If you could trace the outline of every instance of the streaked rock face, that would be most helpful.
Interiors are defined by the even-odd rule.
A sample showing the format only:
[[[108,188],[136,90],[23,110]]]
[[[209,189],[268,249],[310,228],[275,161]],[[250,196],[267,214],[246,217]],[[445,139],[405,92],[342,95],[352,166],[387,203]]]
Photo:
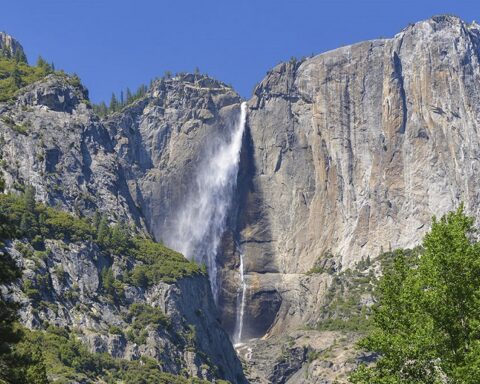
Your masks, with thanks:
[[[285,275],[307,272],[328,250],[338,255],[344,268],[368,255],[375,257],[384,249],[416,246],[429,226],[432,215],[442,215],[464,201],[468,211],[480,217],[479,201],[480,137],[478,130],[480,115],[480,33],[478,24],[469,25],[454,17],[440,16],[410,26],[391,39],[370,41],[334,50],[300,62],[285,63],[275,67],[259,85],[249,103],[250,109],[248,120],[253,174],[241,222],[241,240],[245,249],[248,278],[253,282],[248,296],[251,309],[256,307],[255,299],[264,290],[285,291]],[[283,307],[293,307],[283,294]],[[298,278],[298,288],[302,293],[301,283],[304,279]],[[314,307],[301,315],[308,317]]]

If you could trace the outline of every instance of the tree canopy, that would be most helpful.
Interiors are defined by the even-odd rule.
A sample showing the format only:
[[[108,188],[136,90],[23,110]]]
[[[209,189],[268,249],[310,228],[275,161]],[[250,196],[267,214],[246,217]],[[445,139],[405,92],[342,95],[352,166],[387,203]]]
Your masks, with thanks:
[[[463,204],[459,209],[444,216],[439,220],[433,218],[431,231],[424,237],[422,254],[407,255],[404,251],[397,250],[393,267],[385,272],[376,289],[377,304],[373,316],[375,330],[359,344],[364,348],[380,355],[374,366],[361,366],[350,378],[352,383],[363,384],[432,383],[477,383],[480,375],[480,244],[477,240],[474,219],[465,215]]]

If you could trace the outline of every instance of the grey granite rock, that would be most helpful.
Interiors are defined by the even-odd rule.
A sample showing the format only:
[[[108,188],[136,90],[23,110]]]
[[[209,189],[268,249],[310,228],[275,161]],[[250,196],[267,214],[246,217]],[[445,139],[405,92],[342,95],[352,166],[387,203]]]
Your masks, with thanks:
[[[145,218],[148,228],[157,240],[166,240],[166,235],[172,227],[175,216],[194,182],[198,164],[205,155],[206,143],[226,133],[225,126],[235,120],[240,106],[240,97],[231,88],[220,82],[203,75],[183,74],[170,79],[163,79],[155,81],[146,96],[108,118],[105,122],[114,142],[114,148],[120,159],[132,196]]]
[[[227,334],[221,327],[207,277],[201,276],[183,279],[173,284],[162,283],[146,290],[124,283],[124,299],[115,302],[102,288],[100,274],[104,267],[111,267],[116,277],[122,276],[136,261],[121,256],[108,257],[90,242],[68,243],[53,240],[47,244],[48,254],[31,258],[32,251],[22,255],[11,243],[9,249],[24,270],[23,279],[33,282],[31,288],[40,292],[32,298],[21,291],[21,281],[17,282],[8,296],[22,303],[20,313],[23,323],[31,328],[44,327],[47,323],[74,329],[92,351],[106,352],[118,358],[133,359],[148,356],[158,359],[164,370],[176,374],[186,374],[210,380],[220,377],[238,383],[244,382],[242,368]],[[140,172],[152,170],[148,162],[164,160],[156,139],[148,143],[153,145],[149,156],[142,156],[147,147],[140,148],[138,158],[122,150],[121,142],[127,138],[111,137],[103,122],[94,114],[89,104],[87,91],[73,78],[59,74],[53,74],[40,81],[22,89],[12,102],[0,104],[0,141],[1,173],[6,182],[6,192],[19,193],[27,184],[35,187],[37,200],[78,215],[91,216],[96,212],[104,213],[111,221],[135,223],[138,231],[146,230],[141,208],[143,196],[137,201],[137,191],[147,194],[162,193],[160,186],[165,185],[171,191],[175,186],[175,178],[168,184],[149,182],[150,175],[143,180],[137,178]],[[185,88],[168,99],[176,105],[168,108],[167,114],[172,114],[170,124],[180,121],[193,126],[214,123],[213,114],[218,117],[217,109],[210,107],[210,102],[221,108],[235,100],[236,94],[205,78],[192,83],[185,79]],[[112,327],[128,330],[131,325],[125,318],[130,306],[135,303],[161,308],[171,323],[172,327],[152,326],[141,343],[133,341],[124,335],[111,334]],[[138,108],[145,104],[152,114],[144,117],[152,124],[145,127],[144,133],[149,136],[148,130],[155,126],[151,121],[158,111],[161,98],[152,89],[151,105],[141,100],[127,110]],[[175,110],[179,104],[199,102],[189,92],[205,93],[204,103],[199,106],[198,117],[190,117],[190,106],[185,108],[183,117]],[[132,132],[134,127],[123,126],[119,121],[115,129]],[[178,134],[188,142],[176,125],[172,135]],[[172,155],[176,156],[185,152],[179,147]],[[140,186],[153,185],[152,189],[136,187],[137,181]],[[184,162],[190,162],[187,153],[183,153]],[[110,119],[106,124],[112,130]],[[146,212],[154,212],[147,207]],[[135,152],[136,148],[127,148]]]
[[[247,140],[251,143],[243,168],[249,168],[251,176],[239,209],[242,214],[236,224],[244,250],[248,282],[246,326],[258,331],[253,315],[262,305],[267,313],[278,305],[260,300],[264,292],[278,292],[281,302],[266,337],[284,335],[314,321],[329,282],[322,277],[308,278],[302,275],[320,262],[330,252],[338,256],[336,264],[341,268],[351,267],[363,257],[375,257],[383,250],[418,245],[429,227],[433,215],[440,216],[464,203],[468,213],[480,218],[479,192],[480,140],[478,129],[480,118],[480,28],[476,23],[468,24],[453,16],[438,16],[409,26],[391,39],[373,40],[341,48],[299,61],[283,63],[273,68],[257,87],[249,104]],[[229,289],[233,294],[237,282]],[[252,336],[261,336],[260,332],[253,332]]]
[[[4,32],[0,32],[0,54],[6,54],[10,57],[16,57],[23,61],[25,58],[25,54],[22,45],[15,39],[9,35]]]
[[[198,276],[181,279],[173,283],[159,283],[147,289],[140,288],[129,284],[128,280],[123,282],[123,295],[114,298],[106,292],[101,283],[101,273],[106,267],[118,272],[116,279],[124,278],[125,264],[136,263],[119,256],[108,257],[90,242],[68,243],[51,239],[45,243],[46,252],[36,252],[28,245],[18,241],[8,243],[4,250],[11,254],[23,270],[22,280],[2,289],[2,295],[21,304],[20,312],[22,323],[33,329],[42,328],[51,325],[66,327],[74,332],[94,352],[105,352],[115,357],[138,360],[142,355],[157,359],[163,370],[175,374],[187,373],[192,376],[210,380],[220,377],[235,383],[244,383],[242,368],[225,331],[221,328],[207,278]],[[168,318],[168,323],[151,324],[145,328],[144,340],[128,336],[136,318],[127,315],[132,304],[158,308]],[[27,289],[25,281],[30,281]]]
[[[50,205],[86,215],[92,215],[96,210],[105,213],[113,220],[126,220],[140,223],[140,217],[131,197],[111,141],[107,131],[89,106],[87,91],[81,85],[73,84],[70,77],[55,74],[22,89],[13,103],[0,103],[0,152],[2,159],[1,171],[6,182],[7,191],[21,190],[21,185],[29,184],[35,187],[38,199]]]

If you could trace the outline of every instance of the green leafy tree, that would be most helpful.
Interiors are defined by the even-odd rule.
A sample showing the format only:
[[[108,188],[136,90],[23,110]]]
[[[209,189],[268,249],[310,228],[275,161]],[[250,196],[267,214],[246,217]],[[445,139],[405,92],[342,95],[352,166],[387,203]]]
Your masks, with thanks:
[[[457,211],[449,213],[439,220],[433,219],[431,231],[425,236],[423,243],[424,253],[419,257],[408,258],[403,251],[397,251],[393,268],[385,272],[376,290],[378,304],[374,312],[375,331],[361,342],[361,346],[380,355],[377,361],[372,367],[362,366],[350,378],[352,383],[390,384],[405,383],[456,383],[469,384],[477,383],[480,372],[480,246],[475,237],[476,231],[473,218],[466,216],[462,205]]]

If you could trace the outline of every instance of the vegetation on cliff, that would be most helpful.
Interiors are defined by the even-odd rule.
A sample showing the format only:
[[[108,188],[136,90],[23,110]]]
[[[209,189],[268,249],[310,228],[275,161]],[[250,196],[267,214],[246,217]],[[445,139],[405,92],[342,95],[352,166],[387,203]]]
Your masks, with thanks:
[[[137,361],[128,361],[114,358],[105,353],[92,353],[77,339],[75,334],[68,331],[64,328],[50,326],[46,331],[31,331],[25,330],[25,336],[22,342],[17,345],[16,351],[29,351],[35,346],[40,346],[46,370],[53,381],[59,383],[80,382],[91,383],[95,382],[116,383],[129,383],[136,384],[159,383],[172,384],[207,383],[206,381],[169,374],[161,371],[156,360],[144,357]],[[29,381],[29,383],[43,383],[36,381]]]
[[[16,92],[23,87],[41,79],[50,74],[55,72],[54,66],[46,62],[43,58],[39,57],[39,58],[35,66],[30,65],[25,61],[27,60],[20,57],[10,57],[4,54],[0,54],[0,102],[12,99]],[[79,77],[73,76],[72,78],[77,78]],[[63,72],[57,72],[63,74]]]
[[[132,383],[202,383],[203,381],[182,376],[175,376],[162,372],[158,361],[146,357],[134,362],[116,359],[107,354],[90,353],[74,334],[66,329],[46,325],[42,331],[31,331],[24,328],[17,322],[17,304],[5,300],[3,295],[0,299],[0,383],[26,383],[43,384],[53,380],[57,382],[96,382],[100,380],[107,383],[125,382]],[[163,280],[173,281],[178,278],[204,273],[199,266],[186,260],[183,256],[147,238],[132,234],[132,229],[120,224],[109,226],[106,217],[97,215],[93,218],[78,217],[36,202],[34,188],[27,186],[23,195],[0,194],[0,240],[22,239],[16,245],[16,249],[28,253],[32,248],[37,253],[45,253],[45,239],[56,239],[65,242],[95,242],[105,254],[120,254],[141,262],[126,275],[129,282],[145,285]],[[134,303],[126,316],[133,325],[126,330],[126,337],[138,340],[146,337],[145,332],[152,326],[169,328],[169,319],[157,308]],[[21,277],[21,272],[4,247],[0,242],[0,285],[8,285]],[[109,269],[104,269],[101,278],[103,289],[107,295],[117,298],[120,287]],[[26,280],[23,289],[28,297],[35,297],[39,292],[32,287],[32,281]],[[122,329],[110,329],[111,334],[124,334]],[[145,266],[145,270],[138,268]]]
[[[0,224],[4,239],[14,239],[27,238],[34,248],[42,251],[45,239],[56,239],[70,242],[87,241],[96,243],[105,253],[129,256],[142,263],[136,265],[129,273],[130,280],[137,285],[145,286],[163,281],[173,282],[177,279],[206,272],[200,266],[187,260],[180,254],[146,237],[139,235],[133,235],[131,230],[124,224],[109,225],[107,219],[98,215],[93,218],[77,217],[69,213],[49,207],[35,201],[35,190],[31,187],[27,186],[23,195],[0,194],[0,213],[4,219]]]

